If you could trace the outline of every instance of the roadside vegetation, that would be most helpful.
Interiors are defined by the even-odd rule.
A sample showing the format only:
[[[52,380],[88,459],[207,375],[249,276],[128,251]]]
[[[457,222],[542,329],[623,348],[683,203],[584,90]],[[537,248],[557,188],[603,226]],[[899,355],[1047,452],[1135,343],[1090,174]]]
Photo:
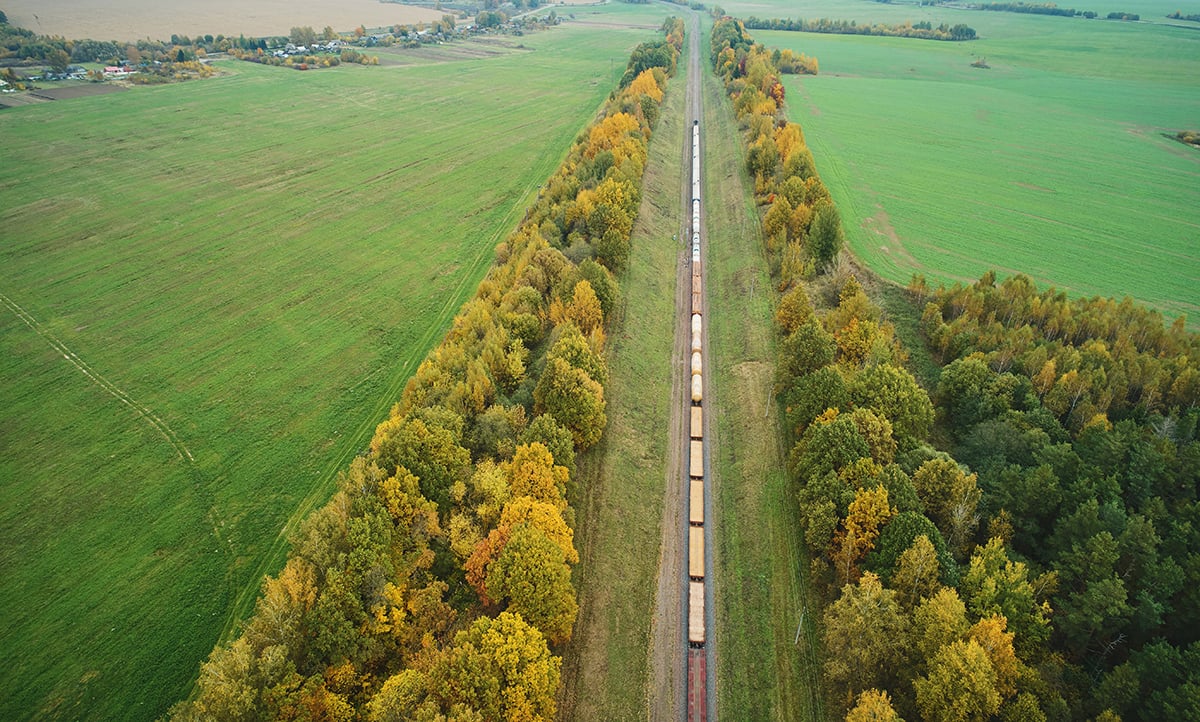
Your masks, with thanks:
[[[830,708],[850,719],[1177,719],[1195,715],[1197,596],[1185,581],[1200,573],[1192,520],[1197,512],[1197,422],[1200,418],[1200,338],[1127,299],[1071,300],[1053,289],[1040,292],[1022,275],[998,283],[990,273],[975,284],[930,292],[918,278],[909,290],[915,303],[926,302],[921,329],[942,369],[932,397],[905,368],[908,352],[846,265],[827,255],[813,228],[786,224],[777,198],[795,178],[812,181],[806,164],[787,165],[788,153],[763,166],[761,149],[792,127],[771,104],[756,100],[770,80],[769,54],[731,20],[717,24],[712,51],[747,132],[747,162],[765,210],[761,221],[778,291],[779,389],[793,443],[789,472],[811,561],[809,580],[823,600],[824,688]],[[720,64],[728,49],[736,62]]]
[[[561,661],[550,649],[570,640],[578,611],[570,568],[580,560],[573,542],[575,454],[600,442],[606,423],[606,323],[620,292],[614,276],[625,270],[652,128],[682,40],[682,22],[671,18],[663,25],[668,39],[635,47],[622,82],[593,124],[579,138],[515,231],[497,249],[497,262],[455,319],[449,333],[420,365],[388,419],[378,426],[368,451],[339,476],[338,493],[302,523],[283,572],[266,580],[254,614],[234,643],[219,646],[202,667],[197,697],[173,709],[174,719],[332,716],[392,720],[438,717],[545,720],[555,718]]]

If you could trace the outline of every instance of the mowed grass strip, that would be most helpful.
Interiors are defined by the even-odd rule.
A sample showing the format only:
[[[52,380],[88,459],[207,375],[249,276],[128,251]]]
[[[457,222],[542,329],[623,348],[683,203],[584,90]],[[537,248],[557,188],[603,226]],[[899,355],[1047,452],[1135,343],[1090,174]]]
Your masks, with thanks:
[[[0,167],[0,292],[34,319],[55,347],[6,307],[0,317],[0,618],[1,684],[0,715],[7,719],[152,719],[185,694],[216,638],[250,610],[262,573],[276,571],[285,549],[285,529],[332,491],[334,474],[360,451],[402,386],[487,268],[494,244],[503,237],[610,89],[610,57],[624,58],[645,30],[566,28],[524,37],[523,46],[470,61],[373,68],[350,66],[304,73],[243,63],[222,64],[227,77],[25,108],[0,114],[6,156]],[[143,416],[72,365],[56,348],[64,348],[167,426],[194,460],[182,455]]]
[[[684,129],[685,57],[680,57],[680,74],[670,81],[649,151],[641,204],[633,232],[629,271],[621,278],[622,304],[609,341],[609,382],[606,392],[608,424],[602,444],[579,460],[578,498],[572,500],[580,518],[575,540],[582,558],[574,574],[580,600],[580,614],[572,639],[564,651],[562,714],[566,720],[631,720],[647,718],[648,659],[659,556],[660,533],[667,469],[671,399],[671,355],[674,342],[676,265],[681,248],[676,238],[683,218],[678,196],[683,182],[681,156]]]
[[[1131,296],[1174,317],[1187,313],[1194,326],[1200,319],[1200,154],[1162,135],[1193,126],[1200,115],[1200,87],[1192,81],[1200,67],[1194,32],[1165,26],[975,12],[964,22],[994,24],[996,34],[971,43],[941,43],[897,39],[755,31],[755,39],[770,46],[796,49],[820,58],[821,76],[786,79],[789,115],[803,126],[823,178],[840,208],[852,251],[882,277],[902,284],[919,272],[935,283],[974,279],[987,270],[1024,274],[1078,296]],[[986,58],[991,69],[971,68],[976,58]]]
[[[717,77],[705,72],[704,179],[707,241],[708,319],[712,399],[707,401],[714,468],[714,601],[717,627],[711,638],[716,646],[718,714],[732,719],[777,720],[820,720],[823,714],[819,686],[819,663],[816,655],[813,606],[809,603],[806,582],[808,561],[804,552],[797,505],[786,470],[786,455],[773,396],[775,377],[775,342],[772,327],[774,292],[768,273],[750,181],[745,176],[742,147],[735,118]]]

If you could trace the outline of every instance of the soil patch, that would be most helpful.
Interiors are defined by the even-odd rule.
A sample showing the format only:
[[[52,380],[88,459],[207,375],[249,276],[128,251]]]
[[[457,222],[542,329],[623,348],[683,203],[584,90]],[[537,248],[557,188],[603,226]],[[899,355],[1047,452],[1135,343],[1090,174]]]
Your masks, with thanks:
[[[170,35],[203,33],[253,36],[286,35],[294,26],[310,26],[319,29],[328,25],[339,31],[349,31],[361,24],[368,28],[433,21],[441,18],[443,11],[375,0],[341,0],[335,4],[324,0],[207,0],[202,3],[165,3],[153,0],[58,0],[50,4],[42,0],[8,0],[4,7],[10,23],[39,33],[60,35],[73,39],[86,38],[131,41],[141,38],[168,39]]]
[[[94,84],[66,86],[42,89],[31,91],[30,95],[40,98],[51,100],[61,100],[107,94],[126,90],[125,86],[103,83],[92,83]]]

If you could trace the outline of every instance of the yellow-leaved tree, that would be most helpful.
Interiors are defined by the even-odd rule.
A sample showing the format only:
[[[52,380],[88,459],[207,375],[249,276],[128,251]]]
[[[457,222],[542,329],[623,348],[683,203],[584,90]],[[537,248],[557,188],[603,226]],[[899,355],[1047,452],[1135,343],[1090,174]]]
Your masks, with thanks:
[[[663,93],[654,77],[652,70],[646,69],[639,74],[629,86],[629,91],[634,94],[641,94],[648,95],[656,101],[661,101],[663,97]]]
[[[881,485],[873,489],[859,489],[849,507],[849,511],[842,527],[835,536],[834,546],[835,550],[834,557],[835,566],[842,584],[848,584],[857,580],[858,576],[857,562],[868,554],[873,548],[881,527],[896,514],[896,510],[889,505],[887,490]]]

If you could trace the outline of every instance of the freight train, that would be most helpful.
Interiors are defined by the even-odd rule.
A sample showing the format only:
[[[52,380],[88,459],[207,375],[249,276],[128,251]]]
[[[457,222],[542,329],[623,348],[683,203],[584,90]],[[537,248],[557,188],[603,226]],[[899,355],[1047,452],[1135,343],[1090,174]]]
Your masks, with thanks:
[[[688,479],[687,601],[688,616],[687,629],[687,718],[690,722],[707,720],[707,686],[705,543],[704,385],[703,380],[704,331],[703,300],[703,269],[700,244],[701,211],[700,164],[700,129],[698,120],[694,120],[692,129],[691,258],[691,360]]]

